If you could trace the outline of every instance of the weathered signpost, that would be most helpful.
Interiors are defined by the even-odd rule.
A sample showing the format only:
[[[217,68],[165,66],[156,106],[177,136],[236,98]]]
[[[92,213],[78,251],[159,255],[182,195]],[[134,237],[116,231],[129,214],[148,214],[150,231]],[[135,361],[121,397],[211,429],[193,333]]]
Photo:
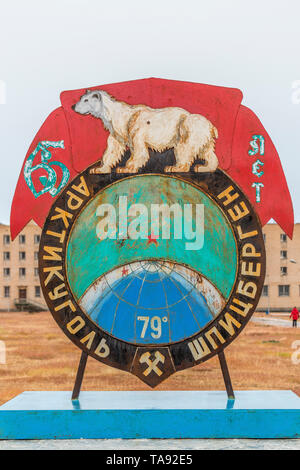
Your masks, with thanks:
[[[50,311],[61,329],[82,351],[73,392],[26,392],[0,408],[1,437],[20,438],[47,437],[263,437],[298,436],[300,428],[300,400],[290,392],[234,392],[225,356],[225,349],[240,333],[255,311],[263,285],[265,273],[265,252],[261,226],[273,217],[290,237],[293,230],[292,204],[278,155],[267,133],[258,119],[249,109],[241,105],[242,96],[240,90],[190,83],[156,79],[147,79],[61,93],[62,106],[49,116],[35,138],[24,161],[12,206],[11,227],[14,238],[31,218],[42,227],[39,260],[41,286]],[[133,374],[153,388],[173,374],[208,360],[218,354],[227,393],[219,392],[80,392],[88,356]],[[23,419],[24,427],[17,426],[16,417]]]

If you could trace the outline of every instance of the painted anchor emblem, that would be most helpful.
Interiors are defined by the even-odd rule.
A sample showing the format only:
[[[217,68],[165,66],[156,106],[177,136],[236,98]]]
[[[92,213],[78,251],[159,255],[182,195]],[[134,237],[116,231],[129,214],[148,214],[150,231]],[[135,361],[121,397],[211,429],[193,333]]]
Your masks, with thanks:
[[[143,373],[143,375],[148,376],[152,371],[156,373],[159,376],[161,376],[163,372],[156,366],[160,363],[164,364],[165,360],[165,358],[159,351],[155,351],[155,360],[153,361],[150,359],[151,355],[149,352],[145,352],[140,358],[139,360],[140,364],[145,363],[149,366],[148,367]]]
[[[41,141],[27,159],[24,166],[24,178],[28,186],[36,199],[43,194],[49,192],[54,198],[68,182],[70,175],[68,168],[63,163],[56,161],[48,162],[52,157],[52,155],[48,148],[60,148],[64,149],[64,141]],[[39,177],[40,181],[44,187],[41,191],[37,192],[32,181],[32,173],[38,169],[42,169],[46,171],[49,177],[43,175]],[[57,187],[55,185],[57,181],[57,174],[54,168],[54,165],[60,167],[62,172],[62,177],[61,181]],[[33,164],[34,159],[40,150],[41,154],[41,163],[34,165]]]

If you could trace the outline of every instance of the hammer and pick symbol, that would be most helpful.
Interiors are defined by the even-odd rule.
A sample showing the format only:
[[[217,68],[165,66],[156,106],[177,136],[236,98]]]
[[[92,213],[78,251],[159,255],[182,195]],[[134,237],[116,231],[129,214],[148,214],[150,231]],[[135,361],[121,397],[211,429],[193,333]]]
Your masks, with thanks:
[[[155,355],[155,360],[153,361],[150,359],[151,355],[149,352],[145,352],[140,358],[139,360],[140,364],[145,363],[149,366],[148,367],[143,373],[143,375],[147,376],[153,371],[159,376],[161,376],[163,372],[156,366],[160,363],[162,363],[162,365],[165,361],[165,357],[158,351],[156,351],[154,355]]]

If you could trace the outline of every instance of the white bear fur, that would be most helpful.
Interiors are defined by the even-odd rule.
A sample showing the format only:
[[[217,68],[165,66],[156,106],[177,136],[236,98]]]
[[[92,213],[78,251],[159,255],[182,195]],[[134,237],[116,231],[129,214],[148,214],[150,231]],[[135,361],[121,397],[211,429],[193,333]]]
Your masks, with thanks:
[[[165,172],[188,172],[195,159],[199,158],[205,161],[203,165],[195,165],[195,172],[214,172],[218,166],[218,159],[215,153],[215,140],[218,136],[218,131],[209,120],[199,114],[191,114],[182,108],[172,107],[156,109],[143,105],[132,105],[116,100],[106,92],[101,90],[94,91],[87,91],[73,107],[75,111],[81,114],[89,114],[101,119],[105,127],[110,133],[107,142],[107,147],[104,153],[99,167],[93,168],[93,173],[109,173],[121,160],[127,148],[130,148],[131,155],[127,162],[125,167],[118,167],[116,171],[120,173],[135,173],[146,164],[149,159],[149,148],[159,152],[173,148],[176,161],[175,165],[165,167]]]

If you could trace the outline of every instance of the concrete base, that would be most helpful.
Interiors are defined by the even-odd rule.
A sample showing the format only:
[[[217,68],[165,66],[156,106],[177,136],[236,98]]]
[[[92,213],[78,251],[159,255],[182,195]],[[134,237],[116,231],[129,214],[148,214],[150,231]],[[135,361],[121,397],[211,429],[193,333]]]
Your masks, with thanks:
[[[150,391],[134,392],[130,391],[114,392],[89,392],[81,392],[79,401],[71,402],[71,392],[24,392],[0,407],[0,439],[102,439],[123,438],[127,439],[140,438],[300,438],[300,398],[291,391],[237,391],[235,401],[228,401],[225,392],[215,391]]]

